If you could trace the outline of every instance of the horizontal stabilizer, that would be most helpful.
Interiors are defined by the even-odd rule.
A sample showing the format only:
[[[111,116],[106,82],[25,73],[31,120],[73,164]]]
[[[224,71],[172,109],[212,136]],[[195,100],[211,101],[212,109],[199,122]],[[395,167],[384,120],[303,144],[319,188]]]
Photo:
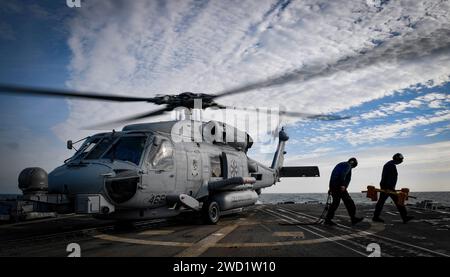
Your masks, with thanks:
[[[296,167],[282,167],[280,171],[280,177],[320,177],[319,167],[315,166],[298,166]]]

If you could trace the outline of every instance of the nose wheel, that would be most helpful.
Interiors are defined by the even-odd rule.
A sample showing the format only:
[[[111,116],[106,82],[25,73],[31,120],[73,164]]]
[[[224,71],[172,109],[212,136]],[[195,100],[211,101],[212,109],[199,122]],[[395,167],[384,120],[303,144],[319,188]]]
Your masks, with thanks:
[[[204,202],[202,209],[202,213],[205,223],[210,224],[215,224],[219,221],[220,217],[220,209],[218,204],[216,201],[212,201],[208,200],[209,201]]]

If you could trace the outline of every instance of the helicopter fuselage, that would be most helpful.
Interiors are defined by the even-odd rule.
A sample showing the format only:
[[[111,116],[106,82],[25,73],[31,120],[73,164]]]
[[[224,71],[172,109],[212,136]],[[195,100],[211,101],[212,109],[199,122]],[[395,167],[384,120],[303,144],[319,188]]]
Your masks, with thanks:
[[[203,137],[204,122],[197,126],[188,120],[168,122],[130,125],[120,132],[101,133],[87,138],[75,155],[48,175],[48,195],[63,195],[77,213],[87,213],[98,217],[135,220],[173,216],[187,210],[197,210],[201,208],[202,203],[213,200],[217,202],[222,212],[240,208],[255,204],[261,189],[273,185],[276,181],[276,170],[265,166],[248,158],[246,152],[251,145],[251,138],[247,135],[242,142],[227,143],[208,139],[199,140],[193,139],[192,127],[198,129]],[[192,128],[187,134],[188,139],[179,139],[185,135],[172,132],[177,123],[179,128],[186,134],[186,127]],[[226,131],[226,126],[217,124],[216,128],[222,127]],[[181,197],[187,201],[178,201]]]

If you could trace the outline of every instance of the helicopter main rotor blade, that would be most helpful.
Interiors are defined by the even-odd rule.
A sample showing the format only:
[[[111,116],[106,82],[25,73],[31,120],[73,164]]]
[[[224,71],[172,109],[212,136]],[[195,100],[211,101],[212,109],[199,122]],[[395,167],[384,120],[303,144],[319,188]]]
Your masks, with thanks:
[[[348,119],[351,117],[347,116],[330,115],[324,114],[315,114],[296,112],[289,111],[283,110],[278,110],[278,114],[281,115],[291,117],[296,117],[300,118],[318,120],[328,121],[341,120]],[[223,106],[224,108],[238,110],[246,111],[259,112],[267,113],[271,112],[270,110],[266,110],[257,108],[244,108],[228,106]]]
[[[168,111],[172,111],[173,109],[166,107],[164,107],[164,108],[136,115],[125,118],[115,120],[98,124],[92,125],[85,127],[85,129],[96,129],[109,126],[112,125],[116,125],[121,124],[140,119],[149,118],[155,116],[157,116],[163,114]]]
[[[109,101],[120,102],[152,102],[155,100],[153,98],[133,97],[127,96],[123,96],[108,94],[100,94],[89,92],[78,92],[67,90],[54,89],[46,88],[40,88],[23,86],[11,85],[0,84],[0,91],[5,93],[17,95],[22,95],[24,94],[29,95],[40,96],[63,97],[78,98],[82,99],[95,100]]]

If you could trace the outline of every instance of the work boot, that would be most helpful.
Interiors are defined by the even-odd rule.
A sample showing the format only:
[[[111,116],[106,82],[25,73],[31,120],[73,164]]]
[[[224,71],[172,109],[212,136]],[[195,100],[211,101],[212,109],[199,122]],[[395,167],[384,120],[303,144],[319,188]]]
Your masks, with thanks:
[[[328,219],[327,218],[324,222],[325,225],[332,226],[336,226],[337,224],[332,221],[333,220]]]
[[[352,225],[354,225],[362,221],[363,221],[364,218],[360,217],[353,217],[351,220]]]
[[[405,224],[414,218],[413,216],[405,216],[407,217],[403,218],[403,223]]]
[[[379,217],[373,217],[372,220],[374,222],[384,223],[384,220]]]

